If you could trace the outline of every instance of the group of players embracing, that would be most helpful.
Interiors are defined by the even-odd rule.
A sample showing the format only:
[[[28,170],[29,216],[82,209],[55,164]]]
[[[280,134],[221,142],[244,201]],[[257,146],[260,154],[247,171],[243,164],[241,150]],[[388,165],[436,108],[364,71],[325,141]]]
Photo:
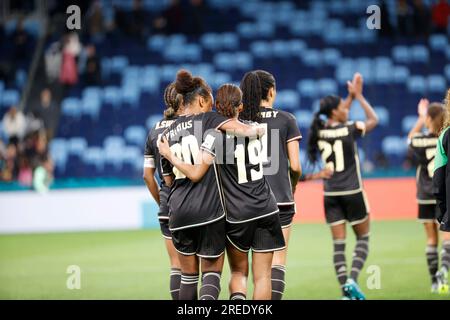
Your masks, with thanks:
[[[247,299],[250,250],[254,300],[282,299],[286,283],[285,279],[288,244],[295,210],[294,194],[298,181],[324,179],[324,203],[327,222],[330,226],[334,244],[333,260],[337,277],[342,289],[343,298],[361,300],[366,298],[357,283],[358,276],[367,258],[369,249],[369,210],[362,184],[356,140],[376,127],[378,119],[373,109],[363,96],[363,80],[361,74],[355,74],[352,80],[347,82],[348,95],[345,99],[332,95],[322,98],[311,125],[307,149],[310,162],[315,165],[321,155],[323,170],[303,176],[299,156],[299,143],[302,138],[295,116],[274,106],[276,99],[276,80],[268,71],[258,70],[247,72],[239,85],[223,84],[214,95],[210,87],[201,77],[193,76],[188,70],[179,70],[174,81],[163,92],[166,108],[163,119],[152,128],[146,142],[144,160],[144,179],[151,194],[159,205],[159,219],[171,265],[170,278],[170,293],[174,300],[218,299],[221,290],[220,283],[226,250],[231,276],[229,287],[229,299]],[[351,224],[357,240],[351,267],[347,268],[345,253],[346,223]],[[349,111],[353,100],[358,100],[366,115],[366,121],[349,122]],[[154,177],[158,173],[160,182]],[[198,289],[201,274],[201,285]]]

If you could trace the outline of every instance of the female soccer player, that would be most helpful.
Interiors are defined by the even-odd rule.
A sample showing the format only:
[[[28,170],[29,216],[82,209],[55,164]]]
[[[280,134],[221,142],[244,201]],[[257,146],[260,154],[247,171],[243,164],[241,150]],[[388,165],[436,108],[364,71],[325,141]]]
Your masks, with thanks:
[[[166,248],[169,256],[171,269],[170,274],[170,292],[173,300],[178,300],[181,277],[180,266],[177,253],[172,242],[172,237],[168,225],[169,218],[167,200],[169,193],[169,188],[165,183],[161,172],[160,161],[160,155],[157,146],[157,140],[163,132],[176,118],[179,112],[182,112],[182,96],[177,93],[175,89],[175,84],[171,83],[166,88],[164,94],[164,100],[166,107],[164,114],[164,119],[156,123],[147,136],[144,155],[144,172],[143,177],[149,191],[159,206],[159,210],[158,217],[162,234],[165,239]],[[160,179],[160,185],[159,187],[154,175],[157,171]]]
[[[334,245],[334,262],[335,270],[345,298],[350,299],[366,299],[357,284],[357,278],[366,260],[368,254],[369,224],[368,208],[361,178],[357,148],[355,141],[366,133],[374,129],[378,122],[377,115],[362,94],[362,78],[360,74],[355,74],[353,81],[348,83],[349,94],[358,100],[365,112],[366,122],[348,122],[349,105],[337,96],[328,96],[320,100],[320,110],[316,113],[310,129],[308,144],[308,155],[312,164],[316,163],[319,152],[326,167],[333,171],[333,175],[328,179],[324,180],[324,201],[326,220],[330,226]],[[350,275],[348,277],[345,255],[346,222],[350,223],[356,235],[357,241],[354,253]]]
[[[445,103],[446,116],[442,132],[439,137],[435,159],[435,166],[433,180],[433,188],[440,211],[438,218],[440,225],[440,229],[443,234],[443,241],[441,255],[441,269],[437,272],[438,292],[444,294],[449,293],[448,280],[448,273],[450,269],[450,218],[449,214],[450,202],[450,166],[448,160],[450,156],[450,100],[450,88],[447,92]]]
[[[254,288],[253,298],[258,300],[271,299],[271,268],[273,252],[284,248],[285,244],[278,215],[278,209],[275,198],[263,174],[262,155],[262,146],[260,140],[256,138],[240,138],[228,133],[219,135],[212,133],[207,135],[199,153],[196,165],[187,164],[176,157],[167,144],[160,144],[160,152],[190,179],[198,182],[208,170],[213,162],[219,163],[219,173],[227,223],[227,250],[232,276],[230,282],[230,299],[245,299],[247,291],[248,263],[248,251],[252,248],[252,264]],[[237,120],[239,113],[243,108],[241,91],[236,85],[226,84],[219,88],[216,98],[216,108],[219,113],[229,118]]]
[[[199,256],[201,260],[202,284],[200,291],[200,299],[217,299],[220,292],[220,283],[221,271],[223,266],[226,237],[225,232],[225,213],[221,203],[216,174],[213,166],[209,168],[200,182],[196,182],[187,178],[185,174],[170,164],[167,160],[163,158],[162,163],[163,174],[166,184],[171,186],[168,200],[169,206],[169,228],[172,234],[172,241],[178,253],[181,269],[181,283],[179,295],[180,300],[197,299],[197,286],[199,275]],[[171,149],[183,162],[192,164],[204,142],[204,136],[209,132],[217,129],[235,131],[241,135],[251,136],[266,132],[258,128],[254,128],[211,111],[213,103],[211,89],[201,77],[193,77],[187,70],[180,70],[177,75],[175,85],[176,91],[183,97],[184,112],[163,132],[163,137],[168,140]]]
[[[301,166],[299,158],[299,142],[302,136],[299,130],[295,116],[290,113],[273,107],[276,96],[276,85],[274,76],[268,72],[261,70],[256,70],[245,74],[240,84],[243,95],[244,111],[239,115],[240,119],[260,122],[266,126],[268,133],[262,140],[264,169],[264,174],[275,196],[279,210],[279,214],[286,246],[288,245],[292,222],[295,211],[294,193],[298,181],[301,175]],[[287,248],[275,252],[272,264],[272,300],[281,300],[285,287],[285,275],[287,255]]]
[[[440,103],[435,103],[429,104],[427,99],[421,99],[418,105],[418,119],[408,136],[408,142],[410,147],[418,161],[417,176],[416,180],[417,188],[418,215],[419,221],[423,222],[427,238],[426,255],[427,262],[432,284],[431,289],[432,293],[438,292],[438,285],[436,275],[438,268],[438,250],[437,248],[439,240],[438,229],[436,222],[439,210],[436,203],[436,199],[433,193],[432,180],[434,168],[434,161],[439,133],[443,125],[445,111],[443,107]],[[427,133],[422,132],[424,126],[428,129]]]

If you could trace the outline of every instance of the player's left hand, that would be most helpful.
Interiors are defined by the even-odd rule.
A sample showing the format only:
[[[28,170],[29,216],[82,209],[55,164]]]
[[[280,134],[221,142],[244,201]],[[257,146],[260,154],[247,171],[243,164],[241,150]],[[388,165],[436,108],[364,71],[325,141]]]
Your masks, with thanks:
[[[165,136],[164,136],[159,140],[157,145],[159,150],[160,155],[167,159],[169,159],[170,153],[170,147],[168,142]]]

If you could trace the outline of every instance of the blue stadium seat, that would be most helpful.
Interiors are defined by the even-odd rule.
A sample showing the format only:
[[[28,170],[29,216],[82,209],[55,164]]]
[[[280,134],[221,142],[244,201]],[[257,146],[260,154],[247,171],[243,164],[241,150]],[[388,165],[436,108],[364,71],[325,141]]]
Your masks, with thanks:
[[[160,87],[160,80],[158,76],[158,75],[150,73],[143,73],[139,82],[140,87],[142,91],[156,94],[159,91]]]
[[[391,72],[393,71],[393,77],[395,82],[398,83],[406,83],[410,75],[410,73],[409,69],[405,66],[395,66],[395,68],[391,69],[390,73]]]
[[[244,38],[253,38],[256,33],[256,29],[254,24],[247,22],[242,22],[237,25],[237,31],[240,36]]]
[[[434,50],[445,51],[447,48],[448,40],[446,35],[440,34],[432,34],[434,35],[430,35],[429,42],[430,47]]]
[[[382,126],[389,126],[390,116],[388,109],[386,107],[382,106],[374,106],[374,109],[378,116],[379,120],[379,124]]]
[[[309,128],[312,122],[313,118],[313,114],[311,111],[307,110],[299,110],[294,112],[298,125],[301,128]]]
[[[280,90],[277,92],[276,101],[278,106],[282,109],[298,109],[300,106],[300,98],[299,93],[294,90],[286,89],[284,90]]]
[[[311,97],[315,97],[320,93],[318,93],[316,84],[314,80],[310,79],[303,79],[305,80],[300,80],[297,84],[297,90],[300,92],[301,96]]]
[[[427,47],[422,45],[415,45],[411,47],[411,54],[413,61],[423,63],[428,63],[429,59],[429,52]]]
[[[450,64],[447,64],[444,69],[444,72],[446,76],[448,82],[450,82]]]
[[[117,73],[121,73],[128,65],[129,62],[127,57],[125,56],[115,56],[111,58],[110,63],[110,68],[111,72]]]
[[[67,150],[69,154],[71,154],[76,155],[81,157],[88,146],[86,138],[82,137],[74,137],[67,141]]]
[[[208,82],[214,90],[219,88],[222,85],[226,83],[231,83],[232,79],[230,75],[228,73],[224,72],[219,72],[209,76],[211,77],[207,79]]]
[[[275,57],[284,58],[288,57],[290,54],[290,43],[286,41],[280,40],[276,40],[272,41],[271,45],[273,52],[273,54]]]
[[[344,33],[343,36],[345,42],[349,44],[356,44],[360,42],[361,40],[360,32],[358,29],[354,28],[347,28]]]
[[[322,53],[323,61],[326,65],[332,65],[334,66],[339,64],[341,58],[341,54],[338,49],[333,48],[325,48],[327,49],[323,49]]]
[[[50,141],[49,149],[51,157],[55,164],[58,170],[62,172],[65,172],[68,155],[67,144],[65,139],[57,138],[55,138]]]
[[[239,38],[236,33],[226,32],[228,33],[225,33],[221,34],[220,38],[222,42],[222,48],[231,50],[233,49],[237,49],[239,46]]]
[[[123,149],[123,153],[122,160],[124,164],[129,164],[135,169],[141,169],[143,164],[143,154],[140,148],[139,148],[135,146],[127,146]]]
[[[407,86],[409,91],[415,93],[417,93],[424,94],[427,88],[427,84],[425,78],[422,76],[412,76],[408,79],[407,84]]]
[[[89,147],[84,151],[83,156],[83,161],[87,164],[95,165],[98,171],[102,171],[104,167],[105,159],[105,155],[103,149],[98,147]]]
[[[149,130],[154,127],[155,124],[162,119],[162,116],[158,114],[159,115],[152,115],[147,118],[146,123],[146,128]]]
[[[109,136],[105,138],[103,142],[103,145],[105,149],[121,148],[125,145],[125,141],[123,137],[121,136]]]
[[[322,56],[321,51],[314,49],[308,49],[303,52],[302,57],[303,63],[307,66],[314,67],[318,67],[322,65]]]
[[[132,106],[132,107],[136,107],[138,106],[138,102],[140,95],[139,87],[138,87],[137,83],[135,84],[131,84],[123,86],[121,90],[122,94],[122,101]]]
[[[244,70],[246,71],[253,68],[253,59],[251,55],[249,53],[245,52],[235,52],[234,55],[234,59],[236,64],[236,68],[240,70]]]
[[[63,115],[65,115],[71,117],[79,118],[81,116],[82,108],[81,102],[78,98],[74,97],[66,97],[62,102],[61,110]]]
[[[188,61],[197,62],[201,60],[202,56],[202,51],[200,46],[196,44],[186,44],[188,45],[184,45],[183,49],[180,51],[185,54],[185,59]]]
[[[301,56],[301,55],[306,48],[307,50],[307,46],[305,42],[301,40],[296,39],[288,41],[289,45],[290,54],[293,56]]]
[[[393,155],[402,156],[406,154],[407,148],[407,142],[405,137],[395,136],[386,136],[382,141],[382,151],[387,155]]]
[[[436,92],[444,94],[447,88],[446,81],[444,77],[438,74],[433,74],[435,75],[429,75],[428,78],[428,87],[429,91],[434,92]]]
[[[122,98],[121,89],[118,87],[112,86],[108,86],[103,89],[103,102],[115,106],[119,106],[121,103],[121,96]]]
[[[222,45],[221,37],[216,33],[204,33],[200,38],[200,42],[204,48],[211,50],[216,50],[221,49]]]
[[[160,72],[161,80],[167,82],[171,82],[175,80],[176,74],[178,72],[179,68],[178,66],[170,64],[166,64],[161,67]]]
[[[402,129],[403,133],[408,133],[414,126],[417,121],[417,115],[407,115],[409,116],[405,116],[402,120]]]
[[[166,42],[166,37],[163,35],[162,35],[156,34],[158,35],[154,35],[148,38],[147,43],[147,48],[150,50],[161,51],[165,48]]]
[[[401,45],[396,45],[398,46],[394,46],[392,50],[392,55],[394,60],[401,63],[409,63],[411,60],[411,53],[408,47]]]
[[[272,56],[272,48],[270,43],[266,41],[255,41],[250,44],[250,49],[253,55],[258,58],[268,58]]]
[[[144,127],[136,125],[132,125],[125,129],[124,134],[125,139],[129,142],[139,146],[144,146],[146,139],[147,133]]]
[[[20,99],[20,95],[18,91],[14,89],[8,89],[4,90],[1,97],[2,99],[2,104],[4,107],[8,107],[19,104]]]
[[[337,94],[338,92],[338,85],[334,79],[330,78],[325,78],[317,81],[318,90],[319,90],[321,96],[323,96],[333,94]]]
[[[19,69],[16,71],[15,80],[16,86],[21,89],[23,88],[26,83],[27,78],[27,74],[25,70],[21,69]]]

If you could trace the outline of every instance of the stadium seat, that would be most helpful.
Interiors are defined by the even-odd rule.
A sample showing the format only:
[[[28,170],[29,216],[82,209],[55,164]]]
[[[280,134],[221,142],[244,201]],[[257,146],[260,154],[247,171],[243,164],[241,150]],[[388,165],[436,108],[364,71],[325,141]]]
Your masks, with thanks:
[[[67,144],[65,139],[57,138],[55,138],[50,142],[49,149],[51,157],[55,164],[58,170],[62,171],[60,172],[65,172],[66,168],[66,164],[68,156]]]
[[[123,86],[121,90],[122,94],[122,101],[132,106],[133,107],[137,107],[137,105],[140,95],[140,89],[137,83],[135,84],[131,84]]]
[[[393,155],[402,156],[406,153],[407,149],[407,140],[405,137],[395,136],[386,136],[382,141],[382,151],[387,155]]]
[[[429,91],[434,92],[441,93],[441,94],[445,92],[447,88],[446,81],[444,77],[438,74],[434,74],[436,75],[429,75],[428,78],[428,87]]]
[[[311,79],[307,79],[303,80],[300,80],[297,84],[297,90],[300,92],[301,96],[312,97],[314,97],[318,95],[317,88],[315,81]]]
[[[282,40],[274,40],[276,41],[272,41],[271,46],[273,53],[274,56],[280,58],[285,58],[290,56],[290,43]]]
[[[432,34],[434,35],[430,35],[429,42],[429,44],[432,50],[445,51],[447,48],[448,40],[446,35],[440,34]]]
[[[378,116],[379,120],[379,124],[382,126],[389,126],[390,117],[389,112],[387,108],[383,106],[374,106],[374,109]]]
[[[246,71],[253,68],[253,59],[251,55],[249,53],[245,52],[238,52],[234,53],[234,58],[236,65],[236,67],[237,69]]]
[[[338,65],[339,62],[341,58],[341,54],[337,49],[333,48],[327,48],[322,51],[323,62],[327,65],[334,65],[332,66]]]
[[[321,96],[323,96],[333,94],[337,94],[338,92],[338,86],[335,80],[331,78],[327,79],[321,79],[317,81],[318,90],[319,90]]]
[[[413,45],[411,49],[411,54],[413,61],[423,63],[428,63],[429,59],[429,53],[428,48],[422,45]]]
[[[147,133],[144,127],[135,125],[134,125],[125,129],[124,134],[125,140],[129,142],[142,147],[145,144]]]
[[[122,160],[124,164],[129,164],[135,169],[141,169],[142,167],[143,161],[143,157],[141,149],[135,146],[126,146],[123,150],[123,155]]]
[[[166,44],[166,37],[163,35],[162,35],[156,34],[158,35],[154,35],[148,38],[147,43],[147,47],[149,50],[162,51],[164,48]]]
[[[71,117],[79,118],[81,116],[82,108],[81,103],[79,99],[74,97],[66,97],[62,102],[61,110],[63,115],[65,115]]]
[[[212,75],[208,78],[206,79],[211,86],[214,90],[218,89],[221,85],[228,83],[230,83],[232,80],[231,76],[228,73],[224,72],[219,72]]]
[[[301,40],[296,39],[288,41],[289,45],[289,48],[291,56],[295,56],[300,57],[304,50],[307,49],[307,46],[305,42]]]
[[[19,103],[20,99],[20,95],[18,91],[14,89],[8,89],[4,90],[1,97],[2,99],[2,105],[5,107],[10,107]]]
[[[398,46],[394,46],[392,50],[392,55],[395,61],[402,63],[409,63],[411,60],[411,53],[408,47],[400,45],[396,45]]]
[[[294,114],[295,116],[299,127],[305,129],[305,128],[309,128],[312,122],[313,118],[313,114],[311,111],[307,110],[297,110],[299,111],[295,111]]]
[[[87,164],[95,165],[98,171],[102,171],[104,167],[105,159],[105,154],[103,149],[98,147],[89,147],[84,151],[83,156],[83,161]]]
[[[221,34],[220,38],[222,42],[221,44],[223,49],[227,49],[231,50],[236,49],[239,47],[239,37],[234,33],[229,32]]]
[[[159,115],[152,115],[147,118],[146,123],[146,128],[149,130],[154,127],[155,124],[162,119],[162,116],[158,114]]]
[[[314,49],[309,49],[304,51],[302,55],[302,59],[303,63],[307,66],[313,67],[317,67],[321,66],[322,62],[322,58],[321,51]]]
[[[300,97],[298,93],[294,90],[284,89],[286,90],[279,90],[277,93],[276,100],[276,104],[282,109],[298,109],[300,106]]]
[[[407,86],[409,91],[414,93],[418,93],[422,94],[426,92],[427,86],[425,78],[422,76],[412,76],[408,79],[407,84]]]
[[[444,72],[446,76],[448,82],[450,83],[450,64],[447,64],[444,69]]]
[[[267,58],[271,57],[272,53],[272,48],[270,43],[265,41],[255,41],[250,44],[250,49],[253,55],[258,58]]]
[[[117,149],[121,148],[125,145],[125,141],[123,137],[119,136],[109,136],[105,138],[103,142],[103,145],[105,149]]]
[[[393,68],[393,77],[395,82],[398,83],[406,83],[410,75],[410,73],[409,69],[405,66],[395,66],[395,68]],[[389,72],[392,72],[392,68],[391,71]]]
[[[111,72],[117,73],[121,73],[128,65],[128,58],[125,56],[115,56],[111,58],[110,63],[110,68]]]
[[[200,38],[200,42],[204,48],[211,50],[216,50],[221,49],[222,45],[222,42],[220,36],[216,33],[204,33]]]
[[[122,97],[120,88],[118,87],[112,86],[108,86],[103,89],[103,97],[102,99],[104,103],[110,104],[114,106],[119,106],[121,103],[121,97]]]
[[[414,126],[417,120],[417,115],[407,115],[409,116],[405,116],[402,120],[402,129],[403,133],[408,133]]]
[[[87,148],[87,142],[86,138],[82,137],[73,137],[67,141],[67,150],[69,154],[76,155],[80,157],[84,154],[83,153]]]

